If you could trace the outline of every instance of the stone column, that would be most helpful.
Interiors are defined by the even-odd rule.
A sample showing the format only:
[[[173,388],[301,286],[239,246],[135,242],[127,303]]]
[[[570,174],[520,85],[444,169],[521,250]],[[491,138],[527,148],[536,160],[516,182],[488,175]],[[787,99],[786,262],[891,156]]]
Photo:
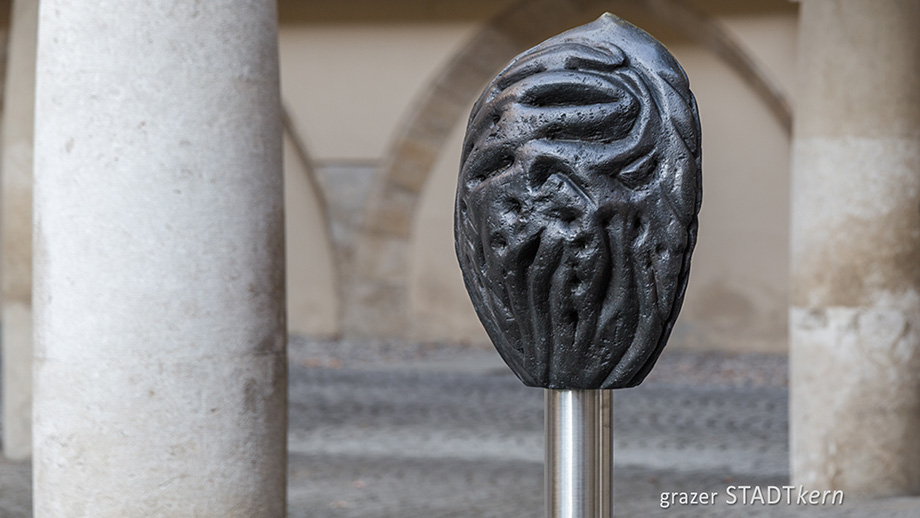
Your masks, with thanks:
[[[15,0],[13,4],[8,52],[2,128],[2,162],[0,168],[2,179],[2,198],[0,202],[0,221],[2,236],[0,251],[0,274],[2,278],[2,344],[3,363],[2,378],[3,435],[3,455],[12,460],[26,460],[31,455],[32,352],[32,161],[36,39],[38,0]]]
[[[106,3],[41,0],[36,89],[34,284],[35,335],[33,484],[35,517],[281,517],[285,516],[286,389],[283,216],[276,10],[274,0],[154,0]]]
[[[792,204],[791,413],[791,459],[793,482],[815,489],[841,489],[849,493],[878,496],[920,493],[920,228],[920,33],[916,28],[920,15],[920,3],[915,0],[802,0],[800,28],[800,84],[794,132]]]

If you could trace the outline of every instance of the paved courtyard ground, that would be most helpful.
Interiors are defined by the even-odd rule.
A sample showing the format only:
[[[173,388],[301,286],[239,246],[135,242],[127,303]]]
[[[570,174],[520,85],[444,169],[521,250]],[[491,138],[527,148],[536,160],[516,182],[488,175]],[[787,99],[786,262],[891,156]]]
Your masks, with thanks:
[[[456,346],[379,343],[322,342],[293,338],[290,349],[289,516],[299,518],[512,518],[543,517],[543,391],[522,386],[493,351]],[[775,498],[788,482],[786,361],[780,357],[667,351],[650,377],[641,387],[616,392],[614,416],[615,452],[615,516],[626,518],[751,516],[756,517],[920,517],[920,497],[866,501],[845,495],[843,505],[801,505],[797,487],[773,506],[757,498],[753,486],[759,487],[764,499]],[[0,461],[0,518],[29,518],[30,465]],[[713,504],[661,506],[661,494],[677,492],[717,493]]]

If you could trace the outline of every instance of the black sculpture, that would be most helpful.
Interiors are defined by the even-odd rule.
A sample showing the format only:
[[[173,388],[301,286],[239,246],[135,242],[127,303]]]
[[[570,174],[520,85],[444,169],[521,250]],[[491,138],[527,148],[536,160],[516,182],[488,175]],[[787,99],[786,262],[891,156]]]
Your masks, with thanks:
[[[455,246],[466,286],[481,321],[502,357],[526,385],[555,389],[608,389],[635,386],[646,377],[665,345],[678,314],[686,288],[701,199],[701,150],[698,111],[684,71],[663,45],[642,30],[608,13],[591,23],[560,34],[517,56],[488,86],[472,109],[463,148],[455,209]]]

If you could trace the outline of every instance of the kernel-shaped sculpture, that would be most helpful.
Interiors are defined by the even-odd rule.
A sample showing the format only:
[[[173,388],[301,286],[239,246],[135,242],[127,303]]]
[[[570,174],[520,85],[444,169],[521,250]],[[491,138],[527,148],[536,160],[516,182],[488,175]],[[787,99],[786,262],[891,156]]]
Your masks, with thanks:
[[[463,146],[454,217],[455,247],[467,289],[480,320],[503,359],[526,385],[555,389],[614,389],[638,385],[647,375],[665,346],[683,301],[696,236],[701,198],[701,136],[697,106],[682,68],[664,46],[642,30],[608,13],[591,23],[562,33],[515,57],[487,87],[472,109]]]

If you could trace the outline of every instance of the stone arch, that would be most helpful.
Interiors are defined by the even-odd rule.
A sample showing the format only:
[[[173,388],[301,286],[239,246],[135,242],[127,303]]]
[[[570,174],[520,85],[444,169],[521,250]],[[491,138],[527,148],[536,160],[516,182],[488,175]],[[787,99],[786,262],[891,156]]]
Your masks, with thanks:
[[[721,59],[748,84],[787,132],[791,132],[791,110],[785,95],[735,38],[708,16],[674,0],[520,0],[487,22],[469,42],[454,55],[416,102],[390,148],[366,204],[361,238],[356,250],[354,274],[344,291],[343,331],[358,336],[404,337],[408,328],[408,252],[413,217],[421,191],[454,124],[488,81],[515,55],[553,34],[588,21],[605,10],[620,12],[640,12],[670,26]]]

